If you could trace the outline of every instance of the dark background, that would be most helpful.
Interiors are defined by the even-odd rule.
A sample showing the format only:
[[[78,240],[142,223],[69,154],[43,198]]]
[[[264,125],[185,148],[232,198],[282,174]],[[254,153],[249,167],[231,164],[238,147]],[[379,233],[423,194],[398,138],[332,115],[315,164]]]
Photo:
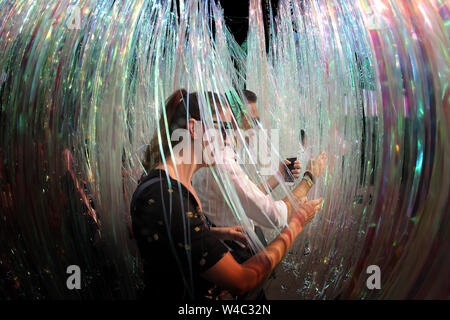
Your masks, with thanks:
[[[224,15],[226,24],[229,29],[234,36],[237,42],[242,45],[247,37],[248,28],[249,6],[249,1],[241,0],[221,0],[219,1],[224,11]],[[272,10],[275,16],[276,14],[276,8],[279,0],[261,0],[264,20],[264,25],[266,40],[268,37],[268,30],[270,11],[270,6],[272,6]],[[268,41],[266,41],[266,51],[268,48]]]

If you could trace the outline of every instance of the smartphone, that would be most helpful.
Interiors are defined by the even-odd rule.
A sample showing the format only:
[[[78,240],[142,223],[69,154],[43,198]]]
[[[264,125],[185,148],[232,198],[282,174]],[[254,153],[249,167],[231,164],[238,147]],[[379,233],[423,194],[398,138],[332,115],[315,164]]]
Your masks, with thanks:
[[[286,159],[291,162],[290,163],[290,164],[286,166],[285,167],[285,183],[290,186],[294,185],[294,182],[295,180],[292,174],[292,170],[294,170],[294,163],[297,159],[297,157],[291,157]]]

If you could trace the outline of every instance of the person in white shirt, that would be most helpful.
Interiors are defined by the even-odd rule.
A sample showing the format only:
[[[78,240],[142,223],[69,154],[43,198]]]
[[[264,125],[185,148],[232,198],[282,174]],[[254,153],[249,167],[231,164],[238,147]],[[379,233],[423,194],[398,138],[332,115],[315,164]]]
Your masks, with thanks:
[[[287,160],[279,165],[278,172],[267,180],[265,184],[256,185],[248,176],[238,162],[236,150],[230,146],[215,155],[221,158],[221,164],[215,164],[219,171],[227,175],[236,193],[230,197],[237,196],[240,204],[248,219],[239,220],[233,210],[229,200],[225,198],[212,170],[208,168],[199,169],[192,179],[192,184],[203,206],[203,212],[214,227],[225,228],[229,235],[239,239],[244,229],[240,224],[244,221],[248,222],[247,227],[254,231],[263,246],[267,246],[263,231],[255,223],[264,227],[281,229],[286,226],[298,203],[307,201],[306,196],[315,181],[322,173],[326,165],[326,153],[322,154],[308,163],[305,174],[301,182],[291,193],[291,197],[286,197],[282,200],[275,201],[267,191],[272,190],[278,186],[280,179],[284,178],[285,167],[291,163]],[[238,241],[224,241],[236,261],[243,263],[257,253],[248,247],[244,248]],[[256,95],[249,91],[244,91],[248,104],[252,121],[256,126],[259,122],[259,115],[256,106]],[[266,300],[264,289],[261,288],[253,293],[251,299]],[[295,179],[299,178],[301,166],[297,159],[294,163],[292,174]],[[252,128],[246,117],[241,114],[243,129],[248,130]],[[269,277],[275,277],[274,271]],[[317,199],[321,203],[323,199]]]
[[[282,200],[274,201],[263,184],[257,185],[251,181],[241,166],[236,160],[236,151],[230,148],[226,151],[223,155],[223,164],[218,164],[217,167],[222,167],[222,172],[226,172],[234,188],[246,215],[250,220],[251,228],[254,228],[254,222],[264,227],[273,228],[282,228],[289,219],[292,209],[295,205],[287,196]],[[219,227],[233,227],[241,224],[222,194],[221,188],[217,183],[211,168],[201,168],[193,177],[192,183],[203,205],[203,212],[213,224]],[[316,178],[320,176],[326,165],[326,153],[322,154],[308,163],[307,169],[301,183],[292,191],[291,195],[294,202],[299,201],[306,196]],[[244,90],[253,122],[259,122],[259,115],[256,106],[256,95],[249,91]],[[277,175],[269,178],[266,183],[271,191],[279,184],[280,176],[283,176],[285,165],[281,162]],[[300,173],[301,165],[297,159],[291,174],[297,179]],[[242,117],[242,125],[245,130],[252,128],[246,117]],[[237,226],[235,230],[241,230]]]

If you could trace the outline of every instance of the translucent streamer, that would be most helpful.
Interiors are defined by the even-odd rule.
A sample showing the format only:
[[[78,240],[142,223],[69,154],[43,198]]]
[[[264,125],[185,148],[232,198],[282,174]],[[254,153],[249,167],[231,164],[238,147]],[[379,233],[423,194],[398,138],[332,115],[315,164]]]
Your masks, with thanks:
[[[130,231],[129,203],[144,169],[141,158],[154,135],[168,135],[158,127],[160,116],[165,117],[165,99],[178,88],[200,93],[201,117],[206,130],[214,127],[205,91],[222,94],[221,109],[230,104],[244,108],[244,115],[234,114],[236,126],[251,118],[241,91],[246,88],[256,92],[261,122],[257,129],[265,135],[279,129],[279,141],[269,141],[263,147],[273,152],[276,161],[299,154],[299,137],[301,128],[307,133],[305,153],[299,155],[305,170],[306,160],[326,150],[329,164],[308,198],[325,197],[323,209],[301,235],[279,267],[277,280],[267,282],[266,296],[299,299],[350,298],[448,298],[449,260],[449,110],[449,7],[447,1],[433,0],[319,0],[309,1],[279,0],[277,11],[270,14],[269,39],[265,37],[261,2],[250,0],[247,53],[241,48],[225,25],[222,8],[214,1],[82,0],[78,1],[0,0],[0,298],[134,298],[143,285],[140,257]],[[252,229],[244,207],[226,171],[220,166],[211,168],[223,196],[244,229],[254,250],[264,249]],[[71,291],[66,288],[66,267],[74,263],[82,267],[84,291]],[[382,273],[382,290],[367,290],[367,266],[379,265]],[[264,185],[267,177],[259,164],[242,166],[255,183]],[[269,196],[275,201],[289,195],[290,187],[280,179],[280,187]],[[245,146],[245,131],[240,128],[231,138]],[[264,230],[267,237],[274,238],[280,230],[274,226]],[[251,159],[256,156],[244,146],[242,155]]]

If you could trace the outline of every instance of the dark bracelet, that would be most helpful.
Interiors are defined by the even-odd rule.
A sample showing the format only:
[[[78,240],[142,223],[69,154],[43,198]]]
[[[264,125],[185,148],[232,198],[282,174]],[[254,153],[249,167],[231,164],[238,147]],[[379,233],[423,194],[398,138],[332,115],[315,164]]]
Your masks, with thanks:
[[[304,176],[306,175],[309,176],[309,177],[314,185],[315,183],[315,179],[313,175],[310,171],[305,171]]]
[[[310,189],[311,187],[312,189],[313,183],[311,179],[310,179],[309,175],[304,175],[302,179],[303,180],[306,182]]]

